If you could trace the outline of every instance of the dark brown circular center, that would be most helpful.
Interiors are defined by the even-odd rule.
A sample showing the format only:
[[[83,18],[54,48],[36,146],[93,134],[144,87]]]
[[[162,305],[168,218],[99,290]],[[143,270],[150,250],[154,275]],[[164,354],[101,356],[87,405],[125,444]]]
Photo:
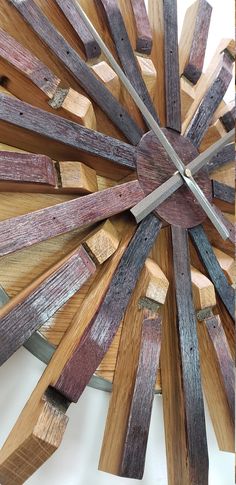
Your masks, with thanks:
[[[168,180],[176,171],[175,166],[153,132],[151,131],[144,135],[138,147],[137,156],[137,169],[139,182],[146,195],[147,195]],[[155,213],[167,222],[171,224],[180,226],[184,228],[191,228],[203,222],[206,217],[205,213],[195,198],[185,184],[179,189],[155,210]],[[177,133],[169,129],[163,129],[164,133],[183,162],[186,165],[198,156],[198,151],[190,141]],[[212,193],[211,182],[208,176],[206,169],[201,169],[194,178],[210,202],[212,199]]]

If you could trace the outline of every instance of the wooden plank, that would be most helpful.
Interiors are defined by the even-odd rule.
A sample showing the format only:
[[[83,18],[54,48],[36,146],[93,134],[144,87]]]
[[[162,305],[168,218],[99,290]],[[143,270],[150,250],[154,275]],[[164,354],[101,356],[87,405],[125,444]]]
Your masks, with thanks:
[[[235,102],[233,101],[234,102],[230,104],[232,105],[227,106],[225,111],[220,117],[220,119],[226,130],[228,132],[235,128],[235,123],[236,111]]]
[[[27,154],[22,154],[15,152],[0,151],[0,181],[13,182],[25,182],[37,184],[45,184],[51,186],[56,186],[57,182],[57,176],[54,164],[50,158],[43,155]]]
[[[232,285],[236,285],[236,264],[234,258],[233,258],[219,249],[214,247],[213,246],[213,250],[216,257],[230,284]]]
[[[143,54],[150,55],[152,50],[152,34],[149,20],[146,7],[144,0],[131,0],[131,3],[133,10],[135,20],[136,34],[136,51]]]
[[[65,258],[59,263],[32,283],[32,285],[24,290],[0,310],[0,331],[1,339],[0,366],[22,345],[26,342],[35,331],[41,326],[69,299],[77,292],[90,276],[97,270],[95,265],[84,248],[81,245],[78,249]]]
[[[154,65],[151,59],[141,56],[137,55],[136,57],[140,68],[143,79],[147,87],[149,93],[152,99],[154,99],[155,94],[157,85],[157,73]]]
[[[181,90],[181,110],[182,122],[184,121],[189,110],[194,101],[195,97],[195,89],[193,86],[186,78],[182,77],[180,80]]]
[[[225,241],[219,237],[219,233],[208,219],[204,224],[204,229],[209,240],[212,245],[220,249],[234,258],[235,256],[235,245],[232,241],[235,237],[235,225],[234,227],[235,220],[235,216],[227,213],[227,217],[231,216],[234,220],[231,222],[225,217],[223,222],[228,221],[229,225],[228,228],[232,234],[232,238]],[[226,216],[226,213],[223,215]]]
[[[216,299],[214,286],[212,282],[203,274],[195,268],[191,266],[191,276],[193,296],[194,305],[196,310],[200,310],[212,308],[216,305]]]
[[[196,0],[187,10],[185,16],[181,34],[179,46],[180,56],[180,75],[184,75],[189,81],[195,85],[200,78],[202,73],[204,62],[212,11],[212,6],[205,0]]]
[[[229,204],[235,204],[235,189],[223,183],[221,183],[215,180],[212,180],[213,193],[213,197]]]
[[[193,118],[185,132],[185,136],[197,147],[200,145],[202,140],[210,125],[213,115],[223,98],[227,90],[232,79],[232,66],[230,67],[228,62],[226,58],[227,54],[224,54],[220,65],[218,71],[217,75],[210,87],[204,96]]]
[[[41,412],[41,406],[42,398],[50,385],[57,381],[66,363],[72,354],[75,347],[80,340],[91,319],[93,318],[102,302],[120,260],[131,238],[134,231],[134,226],[130,219],[123,219],[121,225],[115,226],[120,228],[122,236],[121,244],[113,257],[109,260],[99,269],[94,282],[78,313],[77,311],[71,324],[55,353],[24,408],[4,445],[0,451],[0,478],[7,469],[7,479],[16,478],[18,474],[23,482],[26,480],[38,469],[39,465],[35,458],[36,454],[41,456],[41,442],[34,449],[34,453],[32,456],[30,443],[28,447],[28,439],[32,435]],[[40,463],[40,466],[47,459],[47,455]],[[18,452],[23,448],[24,454]],[[27,463],[24,457],[27,456]],[[9,470],[8,462],[11,465]]]
[[[139,185],[138,181],[134,181],[83,197],[49,207],[17,217],[0,222],[0,255],[7,254],[51,238],[71,231],[77,228],[98,222],[128,209],[143,198],[143,192]]]
[[[226,277],[223,272],[218,262],[211,245],[206,235],[202,226],[198,226],[189,230],[189,233],[194,244],[196,248],[202,262],[214,285],[216,290],[224,304],[232,319],[234,320],[235,303],[234,298],[234,290],[229,284]]]
[[[223,125],[220,120],[219,120],[212,124],[210,125],[207,131],[203,137],[200,145],[199,146],[199,152],[201,153],[208,149],[211,146],[226,135],[226,131]]]
[[[116,164],[130,170],[134,169],[135,165],[134,158],[136,153],[134,147],[123,142],[112,138],[95,131],[93,131],[55,115],[44,111],[6,95],[1,93],[0,96],[0,111],[1,131],[0,140],[13,146],[15,141],[22,148],[39,153],[45,150],[51,158],[62,160],[78,160],[83,161],[93,168],[102,175],[108,170],[109,165],[103,163],[106,159],[114,162],[112,173],[115,178],[116,172]],[[47,140],[46,144],[46,148],[44,148],[43,140]],[[33,147],[31,143],[30,134],[33,139]]]
[[[234,401],[234,367],[233,360],[231,356],[227,340],[221,322],[220,317],[217,315],[198,323],[198,333],[201,363],[201,368],[204,390],[208,405],[209,410],[217,439],[220,450],[234,453],[235,449],[234,416],[234,408],[232,413],[232,408]]]
[[[235,157],[235,148],[234,143],[231,143],[221,150],[217,155],[213,157],[211,161],[209,161],[207,165],[208,171],[210,173],[227,164],[230,162],[234,161]]]
[[[104,15],[114,42],[116,50],[124,72],[139,95],[157,122],[160,122],[144,81],[141,75],[137,60],[132,48],[127,32],[126,27],[117,2],[116,0],[99,0],[98,3]]]
[[[161,227],[160,221],[152,214],[142,222],[138,228],[128,248],[119,265],[111,283],[110,287],[96,316],[90,323],[89,329],[85,334],[80,344],[76,349],[72,357],[65,367],[60,377],[54,387],[66,397],[73,402],[77,402],[94,372],[99,365],[110,345],[117,331],[126,309],[145,261],[156,239]],[[129,267],[129,271],[127,275],[127,267]],[[101,324],[103,329],[101,334]],[[137,255],[137,247],[138,249],[138,258]]]
[[[18,0],[10,0],[11,2],[42,41],[69,71],[89,96],[105,113],[114,124],[126,137],[132,144],[137,145],[141,138],[142,134],[133,120],[128,113],[97,78],[75,50],[70,45],[58,32],[43,14],[36,4],[31,0],[24,0],[19,3]]]
[[[61,161],[56,164],[58,172],[58,188],[59,192],[66,193],[70,193],[87,194],[92,193],[98,191],[98,181],[97,176],[95,170],[91,169],[81,162]]]
[[[91,66],[91,68],[95,74],[105,85],[108,90],[118,99],[120,99],[121,91],[121,85],[120,80],[117,75],[109,65],[105,61],[101,61]]]
[[[76,33],[88,60],[93,59],[100,56],[101,51],[99,46],[82,20],[79,13],[76,5],[76,1],[72,0],[55,0],[63,12],[69,22],[72,26]]]
[[[185,421],[187,440],[187,449],[183,448],[182,452],[187,456],[189,471],[189,484],[208,485],[208,456],[203,397],[201,385],[199,356],[197,334],[196,319],[192,299],[191,276],[189,257],[189,251],[187,239],[187,231],[177,227],[172,227],[172,235],[174,266],[178,319],[179,342],[181,358],[184,400]],[[192,411],[195,408],[195,415],[194,417]]]
[[[63,82],[44,64],[27,49],[26,49],[13,38],[7,34],[4,30],[0,29],[0,67],[3,78],[3,82],[10,92],[22,100],[37,106],[47,111],[54,112],[66,118],[81,124],[87,128],[96,129],[96,119],[92,103],[88,98],[69,87],[68,83]]]
[[[177,0],[164,0],[163,4],[164,26],[164,41],[165,63],[165,77],[166,99],[166,126],[181,133],[181,128],[182,124],[181,119],[181,107],[180,88],[179,65],[178,35],[177,6]]]

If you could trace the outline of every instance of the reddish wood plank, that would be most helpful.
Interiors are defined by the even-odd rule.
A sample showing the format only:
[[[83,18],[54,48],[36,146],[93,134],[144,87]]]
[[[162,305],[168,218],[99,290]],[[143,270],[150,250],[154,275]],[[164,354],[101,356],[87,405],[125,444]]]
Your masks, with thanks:
[[[128,478],[141,479],[143,478],[148,437],[151,418],[153,400],[154,396],[154,391],[160,356],[161,344],[161,317],[145,310],[143,324],[140,353],[135,385],[133,395],[129,417],[121,468],[121,476]]]
[[[104,85],[101,81],[97,79],[92,70],[86,64],[79,55],[69,44],[48,20],[33,0],[9,0],[19,12],[27,23],[39,37],[41,40],[68,70],[79,84],[85,91],[97,104],[114,124],[126,137],[132,144],[136,145],[139,141],[142,134],[134,121],[123,107]]]
[[[25,182],[39,184],[45,184],[51,186],[56,186],[57,182],[57,176],[54,164],[50,158],[43,155],[27,154],[15,152],[0,151],[0,181]]]
[[[121,261],[115,273],[105,297],[96,315],[85,332],[81,342],[68,362],[54,387],[66,397],[73,402],[77,402],[94,372],[98,367],[111,344],[121,322],[142,268],[156,239],[161,228],[161,223],[155,216],[151,214],[140,224]]]
[[[180,133],[182,124],[181,119],[181,104],[180,87],[179,64],[178,35],[177,6],[177,0],[163,0],[164,28],[165,36],[164,34],[165,56],[165,76],[166,98],[166,126]]]
[[[100,48],[81,18],[75,0],[56,0],[56,2],[59,6],[63,12],[67,19],[74,29],[78,36],[79,40],[88,60],[95,58],[100,56],[101,52]]]
[[[119,186],[59,204],[0,222],[0,255],[7,254],[59,235],[69,232],[77,228],[98,222],[128,209],[137,203],[143,198],[144,194],[138,182],[134,181]]]
[[[99,4],[108,24],[115,46],[119,58],[123,69],[126,75],[137,92],[155,119],[159,124],[159,119],[148,91],[145,83],[142,77],[138,63],[133,51],[128,35],[124,21],[119,8],[117,0],[98,0],[98,4]]]
[[[229,348],[225,333],[223,329],[220,317],[217,315],[205,320],[205,323],[211,340],[215,350],[225,390],[229,407],[230,408],[231,418],[234,423],[235,420],[235,387],[234,364],[233,359],[232,359]]]
[[[148,16],[146,6],[144,0],[131,0],[131,3],[133,10],[135,20],[136,34],[136,51],[143,54],[150,55],[152,50],[153,41],[152,40],[152,33]]]
[[[86,128],[71,121],[50,113],[49,113],[6,95],[7,94],[0,94],[0,121],[9,123],[11,125],[43,137],[49,141],[54,141],[72,148],[76,149],[77,157],[73,159],[88,162],[89,166],[96,169],[96,165],[99,165],[99,160],[109,160],[122,167],[130,168],[131,170],[135,168],[135,149],[130,145],[98,132]],[[5,140],[0,136],[1,142]]]
[[[75,294],[95,271],[97,268],[82,245],[79,248],[39,278],[29,287],[24,290],[7,304],[0,311],[0,366],[22,345],[29,339],[33,332],[41,326],[67,301]]]
[[[197,333],[197,323],[192,298],[192,288],[187,231],[177,227],[172,227],[172,236],[174,263],[174,267],[178,321],[179,342],[180,348],[182,371],[182,378],[184,398],[184,406],[185,422],[187,437],[187,450],[183,449],[189,463],[189,471],[190,475],[189,484],[194,485],[208,485],[208,468],[209,468],[203,397],[201,384],[200,367]]]

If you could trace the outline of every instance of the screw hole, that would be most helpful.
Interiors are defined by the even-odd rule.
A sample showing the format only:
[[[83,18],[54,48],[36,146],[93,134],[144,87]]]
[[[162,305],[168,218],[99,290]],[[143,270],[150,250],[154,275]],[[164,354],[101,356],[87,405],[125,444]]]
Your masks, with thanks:
[[[68,55],[71,53],[67,50],[66,53]]]
[[[193,347],[191,347],[190,350],[191,353],[193,351]]]
[[[19,116],[23,116],[23,112],[18,113],[21,115]]]
[[[48,78],[44,77],[44,79],[47,83],[48,82]]]

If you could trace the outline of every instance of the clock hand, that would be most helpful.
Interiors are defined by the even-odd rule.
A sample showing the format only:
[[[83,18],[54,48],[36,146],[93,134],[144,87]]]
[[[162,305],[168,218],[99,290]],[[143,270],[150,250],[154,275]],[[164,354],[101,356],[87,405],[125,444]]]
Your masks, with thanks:
[[[227,239],[229,235],[227,230],[218,216],[213,209],[211,205],[198,185],[193,178],[191,173],[186,171],[186,167],[170,143],[138,94],[107,47],[80,5],[78,2],[77,7],[81,16],[88,29],[95,39],[114,70],[124,85],[146,120],[149,126],[153,131],[176,167],[185,183],[192,192],[212,222],[223,238]]]
[[[131,211],[135,218],[138,223],[151,212],[154,210],[170,196],[183,185],[183,180],[180,174],[176,173],[169,179],[146,197],[135,206]],[[185,167],[185,170],[190,170],[193,176],[195,174],[202,168],[222,149],[231,142],[234,141],[235,134],[235,130],[232,130],[192,161]]]

